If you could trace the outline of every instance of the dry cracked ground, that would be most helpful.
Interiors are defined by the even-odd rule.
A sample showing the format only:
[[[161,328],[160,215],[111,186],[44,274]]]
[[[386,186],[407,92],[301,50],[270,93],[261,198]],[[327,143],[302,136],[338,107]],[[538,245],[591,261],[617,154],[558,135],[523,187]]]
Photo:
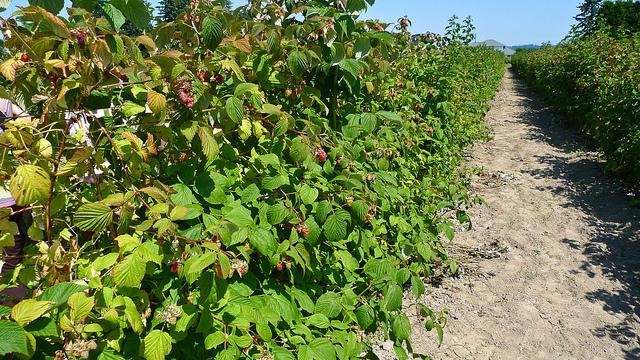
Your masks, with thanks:
[[[486,118],[494,133],[493,140],[474,147],[470,162],[481,170],[473,180],[473,190],[487,202],[472,209],[473,229],[462,233],[449,245],[453,253],[463,258],[462,276],[446,279],[436,286],[431,286],[428,294],[421,300],[436,309],[449,308],[449,317],[443,344],[438,346],[433,332],[427,332],[418,320],[414,319],[413,343],[415,352],[431,355],[435,359],[640,359],[640,306],[639,302],[640,246],[640,210],[629,205],[631,196],[617,180],[605,174],[603,163],[595,153],[587,151],[586,142],[529,91],[509,70]]]

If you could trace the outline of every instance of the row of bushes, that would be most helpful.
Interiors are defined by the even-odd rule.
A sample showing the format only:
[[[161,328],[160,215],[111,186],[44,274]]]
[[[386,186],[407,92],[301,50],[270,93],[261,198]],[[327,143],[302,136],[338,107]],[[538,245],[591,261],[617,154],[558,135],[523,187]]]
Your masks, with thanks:
[[[628,177],[637,183],[640,178],[640,94],[638,87],[640,80],[640,38],[614,39],[602,33],[584,39],[572,40],[555,47],[549,47],[538,50],[520,52],[513,57],[512,62],[515,71],[544,96],[547,101],[565,113],[573,124],[592,137],[597,145],[606,155],[610,169]]]
[[[357,15],[374,1],[256,1],[232,12],[212,1],[195,2],[174,22],[157,24],[150,33],[133,38],[118,32],[125,20],[141,14],[121,12],[118,6],[104,5],[106,18],[96,18],[88,9],[72,8],[65,19],[37,6],[25,7],[5,22],[6,44],[13,54],[0,65],[3,93],[35,117],[8,120],[0,137],[1,170],[21,211],[30,210],[35,221],[29,231],[32,241],[20,266],[1,277],[0,288],[26,287],[26,298],[0,308],[0,353],[25,356],[114,359],[231,359],[235,358],[318,359],[353,358],[370,351],[369,334],[379,332],[395,341],[398,357],[406,359],[411,327],[401,301],[407,287],[419,298],[425,291],[425,281],[437,263],[455,273],[457,265],[445,253],[440,238],[454,237],[454,221],[469,221],[464,209],[471,203],[464,174],[459,170],[463,147],[487,134],[481,119],[501,77],[505,62],[499,53],[430,35],[415,39],[408,33],[409,20],[403,19],[394,27],[374,21],[360,21]],[[9,222],[10,209],[0,210],[1,246],[10,246],[17,229]],[[443,316],[421,305],[426,326],[442,336]]]

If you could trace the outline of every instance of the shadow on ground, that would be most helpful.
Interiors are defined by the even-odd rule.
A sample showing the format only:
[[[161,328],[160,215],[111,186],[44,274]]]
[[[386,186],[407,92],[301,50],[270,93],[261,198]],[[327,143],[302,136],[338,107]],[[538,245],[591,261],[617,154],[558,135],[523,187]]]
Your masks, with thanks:
[[[625,319],[618,324],[591,329],[596,336],[609,337],[623,345],[627,350],[627,359],[640,359],[639,334],[635,333],[640,319],[640,209],[633,208],[628,204],[631,197],[620,181],[604,174],[604,163],[592,153],[588,140],[580,136],[557,114],[542,102],[521,82],[517,82],[516,89],[523,105],[530,109],[520,120],[533,127],[528,135],[531,140],[543,142],[553,146],[564,156],[539,156],[538,161],[543,165],[540,170],[530,170],[530,174],[536,177],[552,178],[560,180],[561,185],[539,190],[550,191],[567,201],[564,206],[578,208],[586,214],[585,220],[592,228],[590,241],[584,244],[572,239],[565,239],[564,243],[575,250],[580,250],[588,257],[588,261],[575,271],[584,271],[590,276],[595,276],[593,270],[602,271],[603,275],[618,281],[623,288],[614,292],[603,289],[587,294],[588,301],[601,303],[606,311],[619,315]]]

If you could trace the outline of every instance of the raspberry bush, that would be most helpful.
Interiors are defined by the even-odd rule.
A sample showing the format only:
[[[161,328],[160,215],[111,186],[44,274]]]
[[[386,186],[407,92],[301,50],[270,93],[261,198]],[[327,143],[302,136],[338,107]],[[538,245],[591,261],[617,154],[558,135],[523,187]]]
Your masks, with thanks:
[[[627,177],[637,188],[640,177],[640,128],[638,124],[639,113],[637,84],[640,80],[640,59],[638,52],[640,41],[638,37],[630,37],[617,39],[602,32],[590,37],[568,41],[555,48],[549,47],[537,51],[521,52],[515,56],[512,61],[515,70],[553,105],[569,117],[571,123],[594,139],[596,144],[606,155],[609,169]]]
[[[504,60],[498,52],[467,46],[465,38],[428,35],[411,38],[408,18],[395,25],[359,20],[357,15],[374,1],[255,1],[235,11],[208,1],[194,1],[175,22],[155,24],[152,31],[133,38],[118,31],[126,19],[143,29],[149,16],[137,11],[133,0],[123,9],[121,0],[103,5],[107,18],[96,18],[78,2],[65,19],[56,15],[54,9],[28,6],[2,22],[11,54],[0,66],[2,96],[19,104],[34,117],[9,119],[0,138],[1,172],[18,204],[35,218],[29,234],[32,239],[21,265],[1,278],[0,290],[24,285],[28,296],[0,309],[0,353],[18,357],[123,359],[208,358],[347,359],[369,353],[370,334],[377,332],[395,341],[398,357],[407,358],[411,327],[401,300],[406,289],[419,299],[434,266],[456,271],[457,264],[447,257],[441,242],[454,237],[454,223],[469,221],[464,209],[474,201],[466,191],[465,175],[459,168],[465,146],[487,134],[481,119],[503,73]],[[445,317],[423,305],[418,308],[426,326],[442,336]],[[8,219],[11,209],[0,210],[1,246],[11,245],[16,229]]]

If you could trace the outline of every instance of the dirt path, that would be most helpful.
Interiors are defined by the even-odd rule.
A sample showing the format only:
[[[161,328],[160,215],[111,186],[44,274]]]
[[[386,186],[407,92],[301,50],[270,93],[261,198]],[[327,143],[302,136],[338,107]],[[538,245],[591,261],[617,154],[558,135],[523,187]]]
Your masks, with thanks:
[[[487,119],[495,134],[493,141],[479,145],[474,149],[472,162],[483,170],[474,180],[473,189],[487,201],[471,211],[475,229],[458,235],[451,249],[480,249],[479,253],[494,259],[477,258],[468,262],[460,278],[446,280],[424,298],[434,308],[448,307],[450,320],[446,328],[444,344],[439,348],[434,343],[435,334],[424,331],[420,324],[415,324],[414,337],[415,351],[432,354],[437,359],[640,359],[640,281],[640,210],[628,207],[628,196],[615,180],[603,174],[603,166],[595,155],[584,151],[581,139],[523,85],[509,70]]]

